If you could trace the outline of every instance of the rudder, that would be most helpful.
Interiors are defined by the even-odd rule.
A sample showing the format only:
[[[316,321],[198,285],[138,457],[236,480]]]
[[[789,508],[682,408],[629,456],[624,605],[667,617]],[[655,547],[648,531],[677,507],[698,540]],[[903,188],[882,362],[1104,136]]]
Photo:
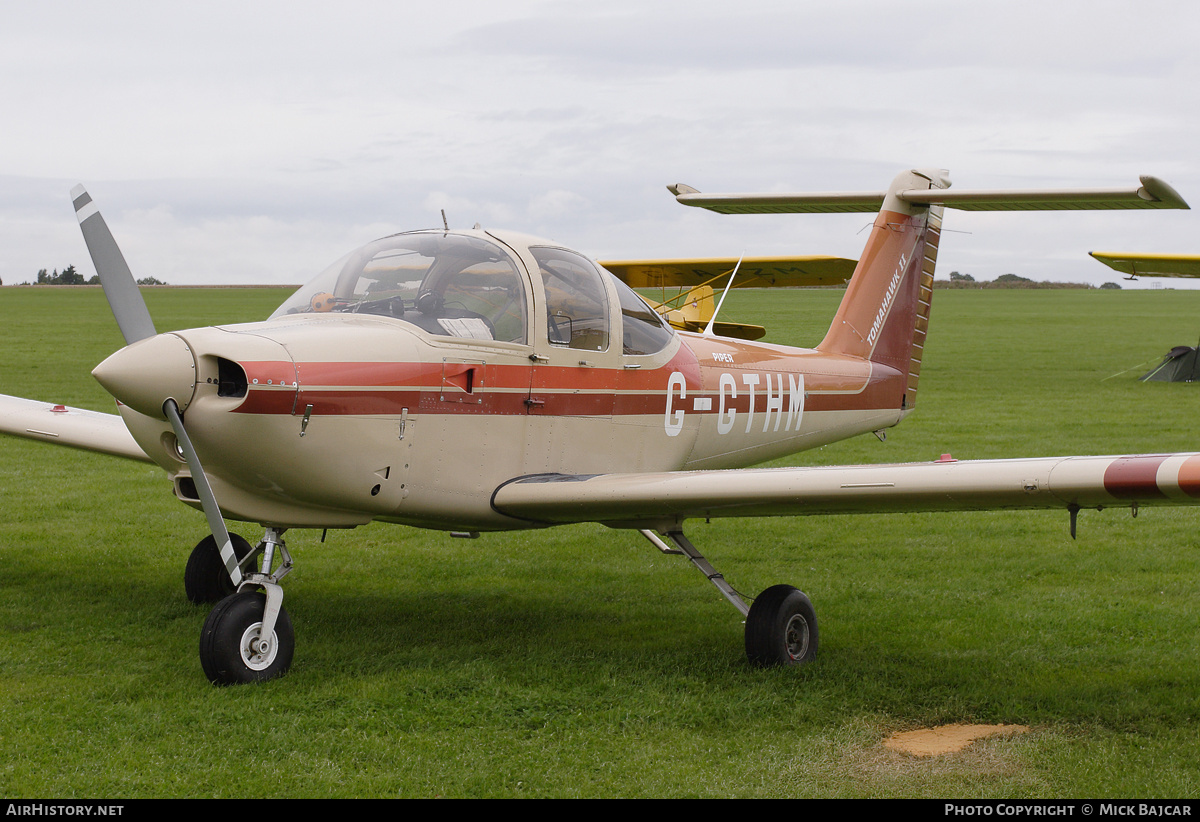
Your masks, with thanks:
[[[943,210],[940,205],[915,205],[898,198],[895,192],[949,187],[944,172],[912,171],[899,174],[892,184],[874,224],[860,260],[826,336],[817,347],[819,351],[862,358],[889,367],[906,378],[898,384],[896,404],[904,410],[914,407],[929,320],[933,281]]]

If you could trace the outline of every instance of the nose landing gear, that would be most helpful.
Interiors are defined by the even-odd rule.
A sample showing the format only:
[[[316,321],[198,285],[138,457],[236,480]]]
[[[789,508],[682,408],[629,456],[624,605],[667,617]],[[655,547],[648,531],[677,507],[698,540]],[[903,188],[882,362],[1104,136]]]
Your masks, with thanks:
[[[291,666],[294,650],[294,630],[286,611],[280,608],[269,633],[264,630],[265,612],[269,604],[269,597],[261,592],[243,591],[225,598],[215,606],[205,623],[200,640],[200,659],[205,674],[213,684],[226,685],[265,681],[282,675]]]
[[[207,618],[201,633],[199,648],[200,661],[205,674],[213,684],[226,685],[265,681],[286,674],[293,659],[295,643],[293,625],[282,605],[283,592],[278,582],[292,569],[293,564],[282,537],[283,529],[267,528],[262,543],[246,555],[261,551],[263,557],[260,571],[243,571],[241,584],[236,591],[218,602]],[[277,549],[281,558],[279,567],[272,572]],[[227,574],[223,585],[234,586]],[[247,559],[238,551],[243,563]],[[196,552],[205,544],[203,540]]]

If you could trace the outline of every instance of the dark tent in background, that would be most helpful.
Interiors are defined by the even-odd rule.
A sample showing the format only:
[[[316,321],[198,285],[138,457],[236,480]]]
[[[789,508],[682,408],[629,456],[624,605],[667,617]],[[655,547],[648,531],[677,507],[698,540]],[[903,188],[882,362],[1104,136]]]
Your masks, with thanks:
[[[1200,369],[1197,362],[1197,349],[1189,346],[1178,346],[1169,351],[1160,364],[1140,378],[1141,381],[1158,381],[1189,382],[1196,381],[1200,376]]]

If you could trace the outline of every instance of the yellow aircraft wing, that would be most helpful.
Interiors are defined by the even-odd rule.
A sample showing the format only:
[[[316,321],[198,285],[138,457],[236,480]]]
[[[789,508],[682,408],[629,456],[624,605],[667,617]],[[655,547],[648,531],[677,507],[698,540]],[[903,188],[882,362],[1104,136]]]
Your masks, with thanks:
[[[1159,276],[1193,278],[1200,277],[1200,255],[1136,254],[1101,252],[1089,252],[1091,256],[1113,269],[1134,276]]]
[[[789,256],[785,257],[744,257],[731,288],[841,286],[851,277],[857,264],[857,260],[826,256]],[[600,261],[602,266],[633,288],[669,287],[691,288],[702,285],[724,286],[724,280],[738,262],[737,258]]]

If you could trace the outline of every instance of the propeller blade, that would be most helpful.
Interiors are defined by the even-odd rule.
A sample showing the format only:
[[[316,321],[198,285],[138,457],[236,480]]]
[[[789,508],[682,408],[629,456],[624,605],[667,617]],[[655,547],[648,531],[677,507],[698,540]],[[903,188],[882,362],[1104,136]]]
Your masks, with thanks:
[[[178,442],[182,450],[194,482],[213,537],[220,547],[220,555],[235,587],[241,584],[242,576],[236,554],[233,548],[229,534],[211,488],[197,454],[186,431],[176,403],[173,399],[169,399],[164,403],[163,410],[175,433]]]
[[[106,223],[84,187],[78,184],[71,191],[71,197],[84,238],[110,307],[127,344],[156,335],[154,324],[132,274]]]

